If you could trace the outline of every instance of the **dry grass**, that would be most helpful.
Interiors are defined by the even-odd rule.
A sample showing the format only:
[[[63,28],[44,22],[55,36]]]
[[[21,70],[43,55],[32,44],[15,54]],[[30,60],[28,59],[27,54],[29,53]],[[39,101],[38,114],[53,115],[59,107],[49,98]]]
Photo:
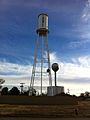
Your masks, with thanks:
[[[79,102],[78,105],[54,105],[46,106],[48,105],[15,105],[1,104],[0,107],[0,115],[3,116],[25,116],[38,117],[90,117],[90,102]],[[78,110],[78,114],[79,112],[78,116],[75,115],[75,108],[79,109]]]
[[[80,116],[89,117],[90,117],[90,101],[80,101],[79,103],[78,101],[78,106],[79,114]]]

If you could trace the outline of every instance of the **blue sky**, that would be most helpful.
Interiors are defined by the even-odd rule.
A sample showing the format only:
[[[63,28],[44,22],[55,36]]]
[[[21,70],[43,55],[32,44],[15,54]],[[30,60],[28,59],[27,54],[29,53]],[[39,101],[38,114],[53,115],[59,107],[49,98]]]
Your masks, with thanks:
[[[73,93],[78,94],[81,92],[90,91],[90,87],[89,89],[90,83],[90,0],[42,0],[0,0],[0,78],[6,79],[5,80],[5,84],[18,84],[24,80],[25,84],[29,85],[31,73],[31,70],[33,62],[33,56],[35,51],[35,47],[37,38],[36,30],[38,26],[38,15],[41,13],[47,13],[49,16],[49,46],[51,63],[55,62],[55,61],[59,63],[60,67],[60,69],[58,72],[58,84],[61,85],[65,86],[66,92],[68,88],[70,88],[72,95]]]

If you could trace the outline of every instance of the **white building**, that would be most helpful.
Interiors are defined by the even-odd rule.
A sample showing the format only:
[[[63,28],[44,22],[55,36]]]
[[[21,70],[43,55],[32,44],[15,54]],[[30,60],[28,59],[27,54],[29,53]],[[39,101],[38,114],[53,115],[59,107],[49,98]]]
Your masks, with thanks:
[[[64,87],[62,86],[51,86],[53,87],[50,86],[48,87],[47,88],[47,96],[53,96],[57,94],[64,93]]]

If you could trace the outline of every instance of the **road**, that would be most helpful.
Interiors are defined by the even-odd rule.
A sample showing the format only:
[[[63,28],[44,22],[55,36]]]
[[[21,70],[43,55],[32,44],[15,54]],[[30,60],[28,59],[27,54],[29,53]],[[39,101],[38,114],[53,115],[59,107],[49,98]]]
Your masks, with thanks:
[[[90,118],[37,118],[23,117],[0,117],[0,120],[90,120]]]

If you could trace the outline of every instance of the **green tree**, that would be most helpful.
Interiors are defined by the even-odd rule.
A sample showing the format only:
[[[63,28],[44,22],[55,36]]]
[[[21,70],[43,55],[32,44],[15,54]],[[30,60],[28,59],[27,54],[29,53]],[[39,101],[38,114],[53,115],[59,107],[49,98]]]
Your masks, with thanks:
[[[9,92],[9,95],[19,95],[20,93],[20,92],[17,87],[13,87]]]
[[[90,94],[87,90],[85,93],[86,98],[87,96],[88,98]]]
[[[6,87],[4,87],[1,92],[1,95],[8,95],[8,88]]]

